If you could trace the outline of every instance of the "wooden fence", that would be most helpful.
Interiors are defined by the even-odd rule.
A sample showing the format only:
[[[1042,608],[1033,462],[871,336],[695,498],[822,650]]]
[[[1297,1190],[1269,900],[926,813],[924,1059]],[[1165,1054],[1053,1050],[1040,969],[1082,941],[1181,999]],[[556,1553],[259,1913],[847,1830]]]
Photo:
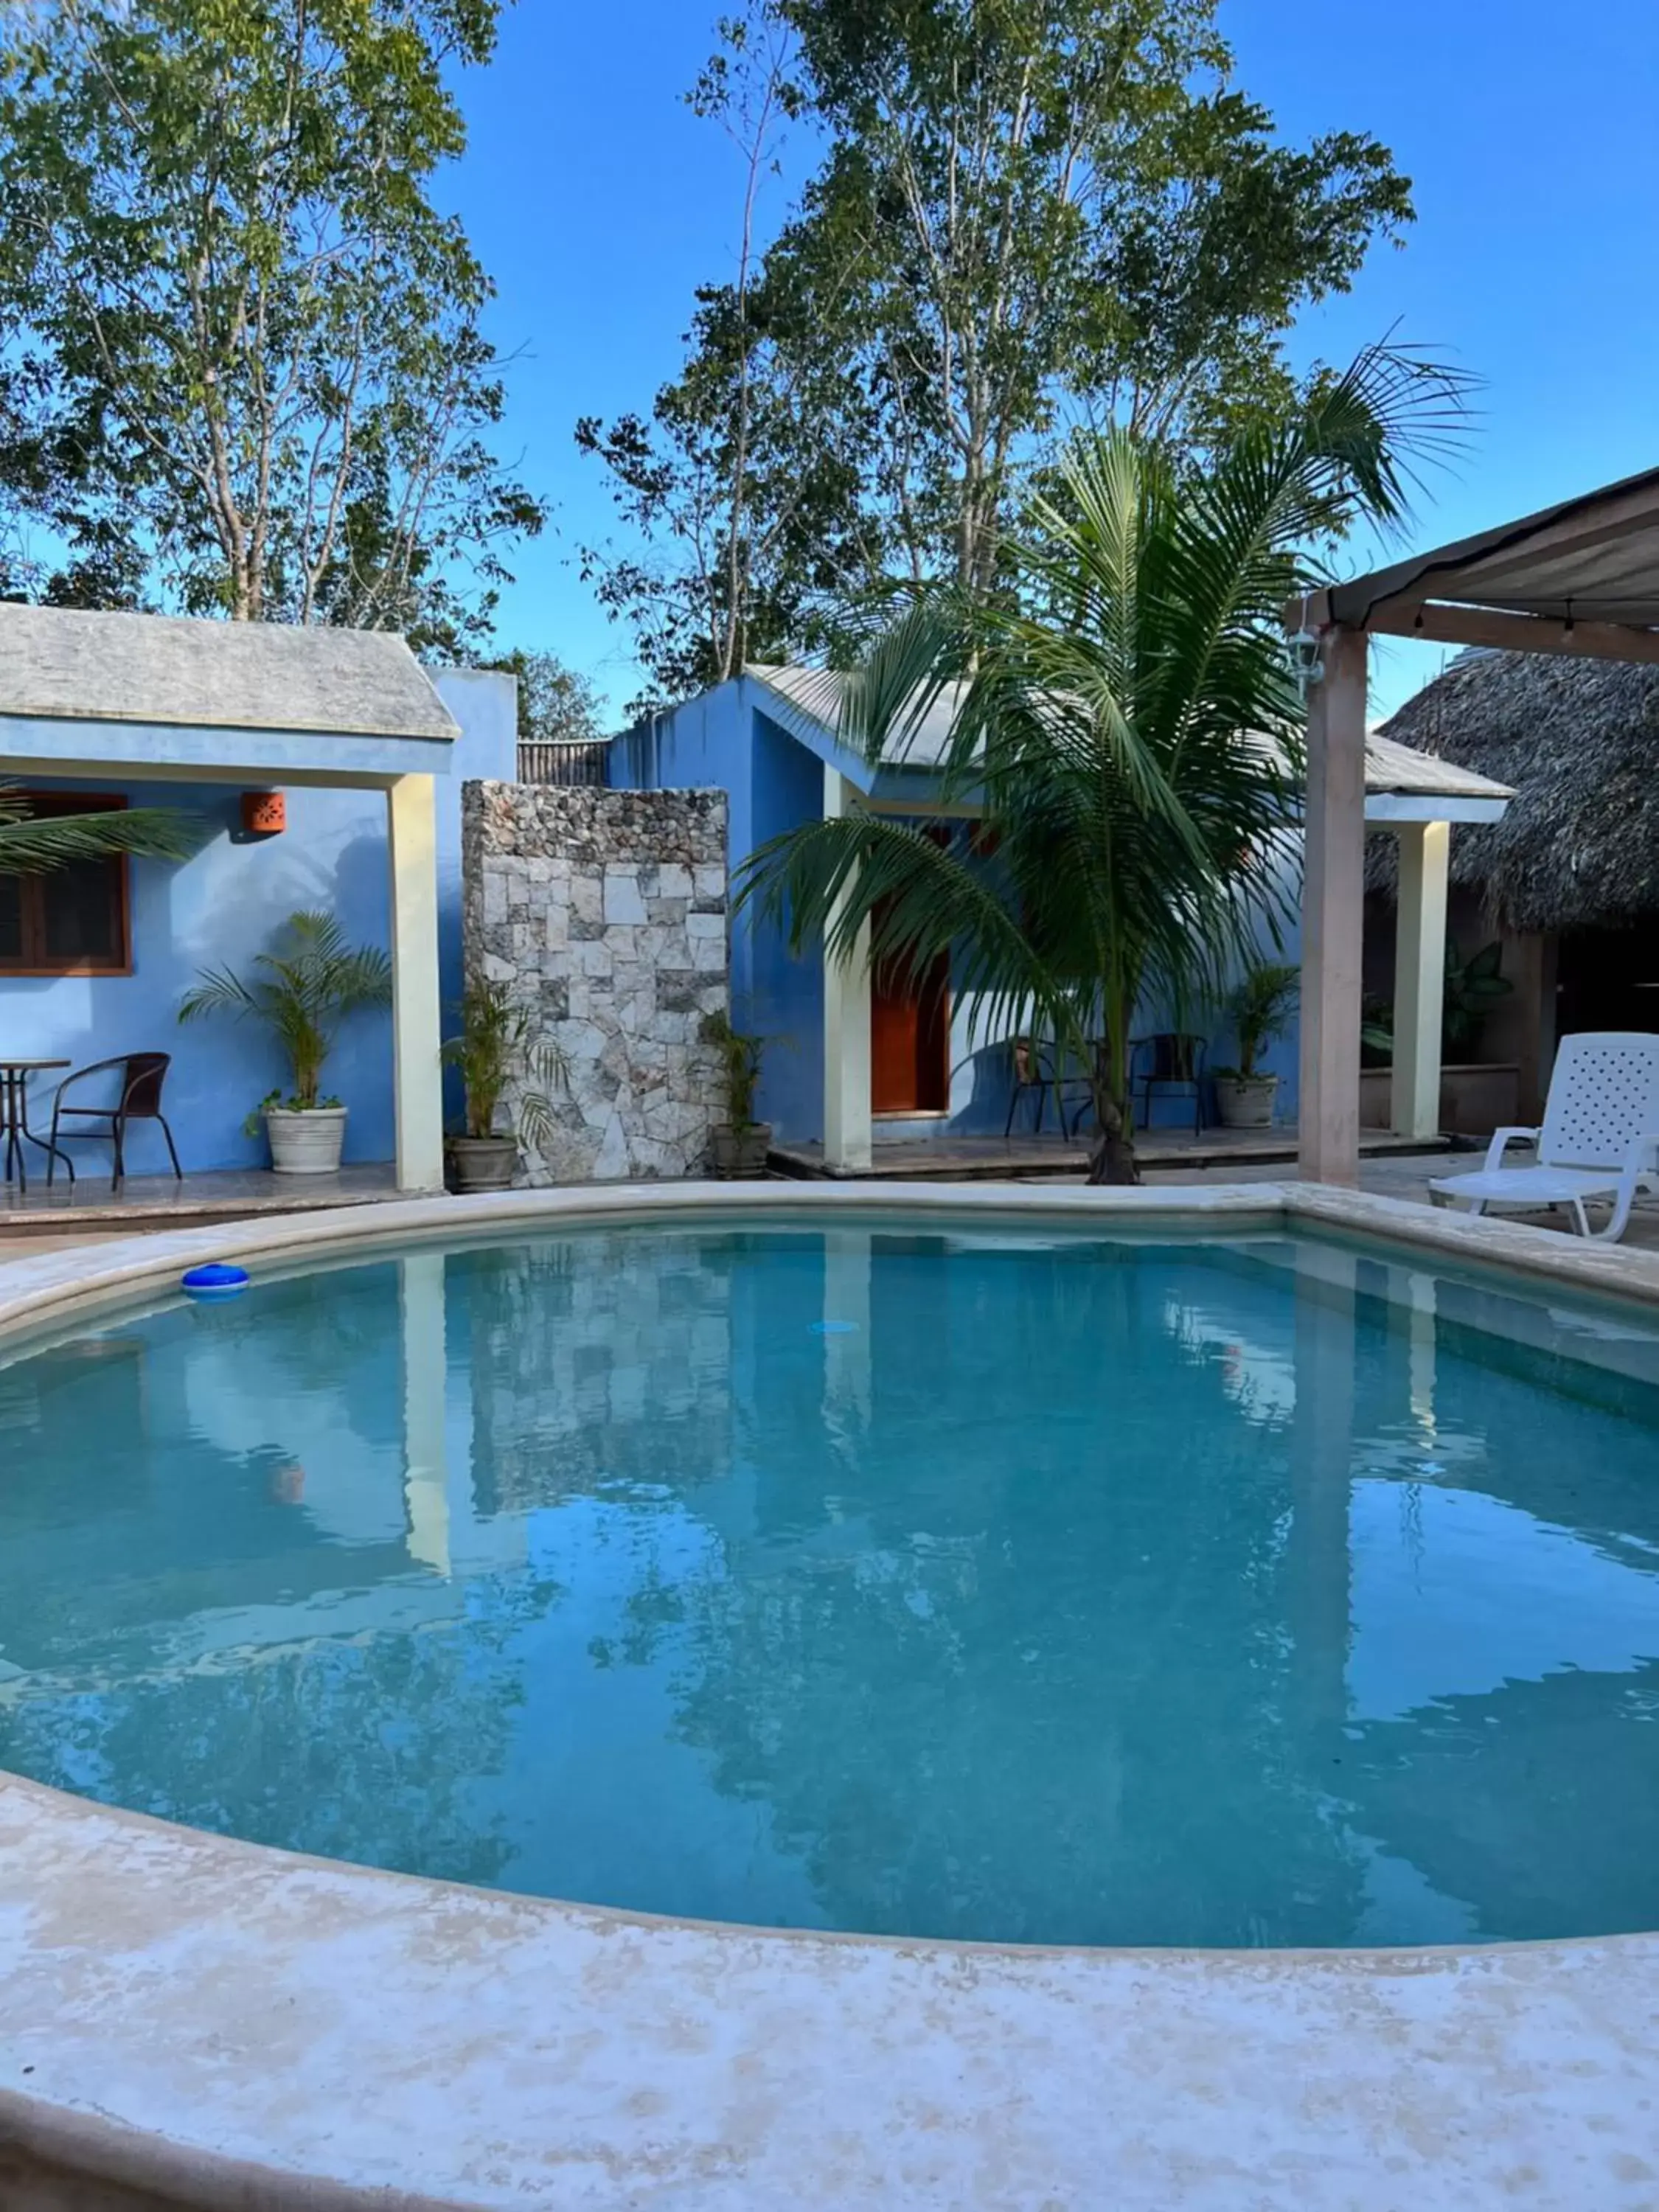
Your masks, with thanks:
[[[520,741],[518,747],[518,777],[521,782],[543,785],[605,787],[607,781],[606,763],[607,745],[604,743]]]

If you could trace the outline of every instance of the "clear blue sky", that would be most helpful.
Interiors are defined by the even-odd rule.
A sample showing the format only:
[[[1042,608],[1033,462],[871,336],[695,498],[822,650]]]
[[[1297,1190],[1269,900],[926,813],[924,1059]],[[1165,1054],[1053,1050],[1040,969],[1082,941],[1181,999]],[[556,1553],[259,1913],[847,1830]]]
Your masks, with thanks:
[[[1310,9],[1284,0],[1222,0],[1241,88],[1271,107],[1287,138],[1341,127],[1375,133],[1413,179],[1419,219],[1403,251],[1376,251],[1352,294],[1307,319],[1294,340],[1298,356],[1342,359],[1391,327],[1486,379],[1472,449],[1452,474],[1435,477],[1412,536],[1427,546],[1659,462],[1659,6],[1655,0],[1606,0],[1575,8],[1545,0],[1398,0],[1383,10]],[[496,63],[461,84],[472,142],[449,190],[500,289],[493,333],[503,349],[517,349],[504,448],[557,509],[550,532],[521,552],[500,624],[504,642],[549,647],[592,676],[618,708],[637,683],[625,634],[608,622],[576,571],[576,545],[609,527],[601,472],[576,454],[571,432],[578,415],[642,409],[678,363],[696,283],[727,270],[737,224],[736,157],[716,128],[694,119],[680,98],[711,46],[712,1],[614,0],[600,9],[522,0],[506,15]],[[1401,644],[1378,651],[1374,702],[1386,710],[1439,666],[1439,651]]]

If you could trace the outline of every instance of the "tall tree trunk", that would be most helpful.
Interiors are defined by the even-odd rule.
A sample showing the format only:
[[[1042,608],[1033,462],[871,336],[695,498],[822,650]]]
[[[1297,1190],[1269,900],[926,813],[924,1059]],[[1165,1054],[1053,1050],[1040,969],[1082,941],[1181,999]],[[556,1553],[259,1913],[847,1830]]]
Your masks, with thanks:
[[[1090,1071],[1097,1133],[1091,1148],[1087,1181],[1091,1185],[1137,1185],[1141,1179],[1135,1155],[1129,1078],[1128,1010],[1122,995],[1108,984],[1103,998],[1105,1031]]]
[[[1090,1185],[1137,1185],[1142,1181],[1135,1153],[1132,1125],[1121,1103],[1103,1096],[1097,1096],[1097,1132],[1091,1147],[1087,1180]]]

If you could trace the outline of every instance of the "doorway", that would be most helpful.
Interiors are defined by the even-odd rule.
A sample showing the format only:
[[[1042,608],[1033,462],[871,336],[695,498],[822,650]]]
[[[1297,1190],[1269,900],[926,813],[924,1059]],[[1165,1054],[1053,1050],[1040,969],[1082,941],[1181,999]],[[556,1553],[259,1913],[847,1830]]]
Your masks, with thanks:
[[[920,975],[877,965],[871,978],[871,1110],[877,1115],[943,1113],[948,1110],[950,1082],[950,979],[948,954],[942,953]]]

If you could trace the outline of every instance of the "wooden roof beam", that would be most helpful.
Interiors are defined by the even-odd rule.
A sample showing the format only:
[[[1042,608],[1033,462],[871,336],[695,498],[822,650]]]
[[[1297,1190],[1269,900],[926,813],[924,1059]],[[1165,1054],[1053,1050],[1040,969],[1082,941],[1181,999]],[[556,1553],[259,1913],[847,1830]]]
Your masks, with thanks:
[[[1579,620],[1570,624],[1559,619],[1458,605],[1416,601],[1406,598],[1384,602],[1373,609],[1365,628],[1374,633],[1420,638],[1430,642],[1630,662],[1659,663],[1659,631],[1619,623]]]
[[[1407,592],[1376,604],[1364,627],[1371,633],[1420,638],[1429,642],[1659,665],[1659,630],[1613,623],[1578,620],[1570,625],[1560,619],[1443,602],[1425,601]],[[1334,625],[1331,592],[1322,590],[1287,601],[1281,614],[1287,635],[1306,628],[1316,635]]]

